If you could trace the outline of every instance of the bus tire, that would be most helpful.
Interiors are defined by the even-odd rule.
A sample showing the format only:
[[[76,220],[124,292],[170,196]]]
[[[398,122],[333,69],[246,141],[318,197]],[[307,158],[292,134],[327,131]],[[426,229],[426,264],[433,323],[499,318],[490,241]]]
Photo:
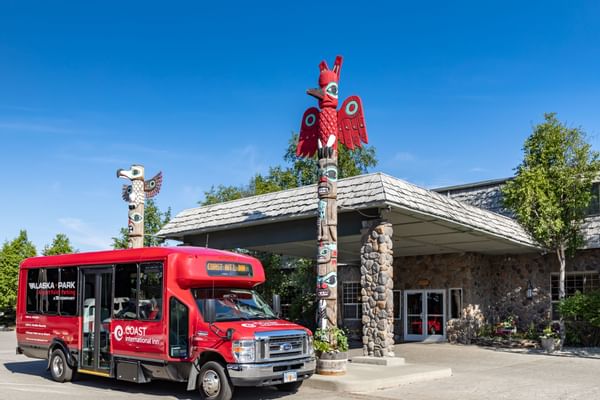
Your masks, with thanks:
[[[58,382],[67,382],[72,380],[74,371],[68,364],[65,355],[63,351],[59,349],[55,349],[51,354],[50,363],[50,371],[53,379]]]
[[[297,382],[293,382],[281,384],[276,385],[276,388],[280,391],[284,392],[293,393],[297,392],[301,386],[303,382],[304,381],[295,381]]]
[[[198,387],[200,394],[200,398],[206,400],[231,400],[233,393],[233,388],[230,383],[224,368],[221,364],[215,361],[207,361],[200,369],[198,380]]]

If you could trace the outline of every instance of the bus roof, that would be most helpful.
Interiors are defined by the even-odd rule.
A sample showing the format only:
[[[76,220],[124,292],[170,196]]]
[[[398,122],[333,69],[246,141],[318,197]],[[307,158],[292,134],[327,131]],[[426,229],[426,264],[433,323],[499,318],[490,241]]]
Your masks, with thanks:
[[[257,260],[253,257],[226,251],[207,248],[182,246],[180,247],[147,247],[134,249],[116,250],[112,250],[93,252],[77,253],[52,256],[42,256],[25,259],[21,264],[21,268],[30,268],[54,266],[72,266],[91,265],[115,263],[129,263],[163,259],[172,254],[180,254],[193,255],[205,257],[225,257],[230,256],[241,262],[251,262]]]

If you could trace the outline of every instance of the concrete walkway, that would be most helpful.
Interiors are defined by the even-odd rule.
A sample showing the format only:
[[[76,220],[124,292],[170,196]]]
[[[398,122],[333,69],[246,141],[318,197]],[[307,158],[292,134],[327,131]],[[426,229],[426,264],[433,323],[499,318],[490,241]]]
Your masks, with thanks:
[[[452,377],[428,382],[421,382],[375,392],[369,398],[436,400],[529,399],[551,400],[556,399],[579,399],[583,400],[600,399],[600,359],[587,357],[521,353],[470,346],[452,345],[446,343],[432,344],[409,343],[396,345],[396,354],[405,358],[409,364],[452,367]]]

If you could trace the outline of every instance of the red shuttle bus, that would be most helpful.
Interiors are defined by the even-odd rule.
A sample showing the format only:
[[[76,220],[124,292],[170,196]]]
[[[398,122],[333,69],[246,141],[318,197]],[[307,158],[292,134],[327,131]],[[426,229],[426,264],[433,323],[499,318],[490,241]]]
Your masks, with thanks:
[[[274,295],[274,312],[254,289],[266,279],[259,260],[243,255],[204,248],[178,247],[174,248],[145,248],[29,258],[20,265],[17,310],[17,352],[30,357],[46,359],[53,378],[59,382],[71,380],[77,373],[97,375],[144,384],[155,379],[186,382],[188,390],[198,390],[202,399],[231,399],[234,386],[258,386],[275,385],[283,391],[294,391],[314,373],[315,365],[311,332],[305,328],[278,318],[279,303]]]

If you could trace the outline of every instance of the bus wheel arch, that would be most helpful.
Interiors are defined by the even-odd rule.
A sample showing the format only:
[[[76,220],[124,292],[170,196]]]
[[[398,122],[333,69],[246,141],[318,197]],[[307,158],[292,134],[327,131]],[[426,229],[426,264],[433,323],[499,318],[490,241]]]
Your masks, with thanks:
[[[75,359],[68,349],[68,346],[60,339],[54,338],[51,343],[48,349],[48,358],[47,356],[48,362],[47,369],[50,369],[51,365],[51,356],[54,351],[58,349],[64,353],[67,364],[71,369],[75,370],[77,367],[77,363]]]
[[[188,380],[188,384],[187,389],[189,391],[198,389],[198,379],[200,371],[203,365],[209,362],[216,362],[220,364],[225,370],[227,363],[222,355],[215,351],[208,350],[201,353],[193,363],[192,363]]]

